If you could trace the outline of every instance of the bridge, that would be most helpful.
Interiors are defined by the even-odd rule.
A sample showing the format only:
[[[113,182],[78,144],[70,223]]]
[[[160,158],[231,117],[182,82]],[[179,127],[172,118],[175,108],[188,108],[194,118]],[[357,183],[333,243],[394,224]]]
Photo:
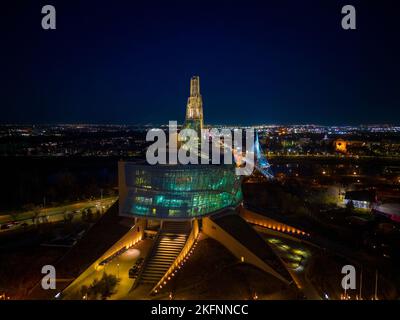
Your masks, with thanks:
[[[262,175],[268,179],[273,179],[274,177],[271,168],[271,166],[266,157],[263,153],[259,142],[258,134],[256,131],[255,136],[254,153],[255,163],[255,167]]]

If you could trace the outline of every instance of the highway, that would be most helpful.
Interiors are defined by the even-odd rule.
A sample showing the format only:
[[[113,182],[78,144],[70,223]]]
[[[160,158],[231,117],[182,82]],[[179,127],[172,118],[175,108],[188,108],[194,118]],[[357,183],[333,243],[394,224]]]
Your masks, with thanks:
[[[99,212],[102,213],[112,205],[117,199],[117,197],[107,197],[107,198],[84,201],[74,203],[55,207],[44,208],[37,210],[32,210],[14,214],[0,214],[0,233],[14,230],[40,223],[52,223],[64,221],[64,220],[69,214],[73,221],[77,217],[81,217],[82,210],[91,209],[93,213]]]

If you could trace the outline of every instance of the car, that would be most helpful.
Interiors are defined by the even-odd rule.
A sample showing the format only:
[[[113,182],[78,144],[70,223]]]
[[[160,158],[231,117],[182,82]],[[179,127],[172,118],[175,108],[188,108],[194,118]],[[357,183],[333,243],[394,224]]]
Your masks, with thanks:
[[[138,274],[139,268],[133,269],[135,268],[131,268],[129,271],[129,278],[136,278]]]
[[[136,272],[139,268],[139,266],[138,265],[134,265],[130,270],[134,272]]]

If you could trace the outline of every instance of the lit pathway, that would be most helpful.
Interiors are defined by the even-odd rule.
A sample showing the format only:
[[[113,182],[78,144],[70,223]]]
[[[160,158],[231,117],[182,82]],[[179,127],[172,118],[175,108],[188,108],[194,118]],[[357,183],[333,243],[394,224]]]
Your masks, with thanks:
[[[114,275],[120,280],[116,287],[116,291],[109,299],[113,300],[124,299],[128,294],[135,280],[129,278],[129,270],[135,263],[139,257],[143,257],[143,259],[150,249],[152,240],[146,240],[141,241],[136,245],[132,247],[108,263],[104,266],[98,266],[96,271],[94,270],[88,274],[86,271],[79,276],[72,284],[63,291],[62,297],[67,300],[74,299],[81,299],[80,289],[83,285],[90,286],[95,279],[100,280],[104,272]],[[88,267],[92,269],[92,266]]]

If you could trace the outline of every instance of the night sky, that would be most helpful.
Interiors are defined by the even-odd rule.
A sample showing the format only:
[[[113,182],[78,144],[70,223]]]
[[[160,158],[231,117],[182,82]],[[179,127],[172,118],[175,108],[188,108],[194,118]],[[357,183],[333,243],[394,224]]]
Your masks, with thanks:
[[[0,102],[2,123],[40,124],[47,123],[109,123],[114,124],[165,123],[172,119],[183,123],[191,75],[199,75],[204,105],[205,122],[209,124],[335,124],[400,123],[400,7],[397,0],[389,1],[324,0],[272,1],[164,1],[75,1],[26,1],[19,0],[1,2],[0,40]],[[341,7],[346,4],[353,4],[357,10],[357,30],[344,31],[341,27]],[[41,7],[47,4],[55,5],[57,12],[57,30],[43,30],[41,26]]]

